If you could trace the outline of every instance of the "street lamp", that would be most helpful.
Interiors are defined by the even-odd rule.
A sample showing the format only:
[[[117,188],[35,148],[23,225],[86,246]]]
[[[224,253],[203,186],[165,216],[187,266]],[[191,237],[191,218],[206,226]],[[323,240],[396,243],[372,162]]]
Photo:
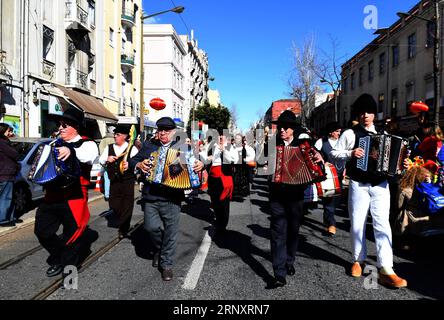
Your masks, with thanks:
[[[323,78],[323,79],[320,80],[321,83],[325,83],[329,84],[334,92],[334,112],[335,122],[338,122],[338,98],[339,94],[340,82],[339,81],[335,82],[333,81],[329,81]]]
[[[140,80],[140,115],[139,113],[140,119],[140,128],[141,140],[143,141],[142,133],[144,132],[144,113],[145,109],[144,104],[144,74],[143,55],[144,57],[143,50],[144,46],[143,45],[143,41],[144,29],[143,31],[144,20],[150,18],[166,13],[172,12],[180,14],[186,9],[182,6],[177,6],[171,9],[147,15],[143,15],[143,11],[141,11],[141,17],[140,15],[141,23],[141,39],[140,62],[141,67]]]
[[[440,9],[439,7],[442,2],[441,0],[435,0],[434,3],[435,14],[433,18],[429,19],[413,14],[401,12],[397,13],[398,17],[402,18],[411,17],[415,18],[432,23],[434,23],[434,49],[433,53],[434,57],[433,62],[433,68],[434,90],[434,118],[435,126],[439,127],[440,100],[441,99],[440,68],[441,61],[440,50],[440,30],[441,26]]]

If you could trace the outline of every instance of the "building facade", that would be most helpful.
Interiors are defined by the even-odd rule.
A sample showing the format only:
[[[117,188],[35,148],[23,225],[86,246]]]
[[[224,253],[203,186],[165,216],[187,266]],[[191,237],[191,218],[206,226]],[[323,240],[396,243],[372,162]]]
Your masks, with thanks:
[[[403,130],[412,130],[415,126],[415,116],[408,109],[410,101],[423,100],[432,109],[435,96],[433,84],[434,80],[433,74],[434,42],[434,23],[411,17],[400,18],[388,28],[379,30],[380,35],[349,60],[342,67],[342,91],[340,97],[340,109],[339,118],[342,125],[346,125],[353,116],[351,106],[355,99],[363,93],[368,93],[373,96],[378,105],[377,121],[381,121],[387,117],[397,117]],[[426,19],[433,20],[434,14],[434,6],[433,1],[421,1],[408,12]],[[444,105],[442,95],[439,91],[438,96],[440,106]],[[442,84],[442,74],[438,79]]]
[[[272,129],[273,132],[278,127],[274,124],[272,124],[272,121],[276,121],[283,111],[289,110],[293,112],[299,118],[301,115],[301,104],[299,100],[295,99],[283,99],[276,101],[272,102],[272,104],[267,111],[264,117],[264,126]]]
[[[186,71],[185,60],[187,52],[187,48],[171,24],[144,24],[144,48],[143,52],[144,70],[144,77],[143,81],[144,93],[144,99],[147,111],[146,120],[152,123],[165,116],[173,118],[180,129],[185,129],[185,120],[190,110],[186,106],[186,96],[187,90],[185,84]],[[149,101],[156,97],[158,97],[165,101],[166,107],[162,110],[155,110],[149,107]]]
[[[25,1],[7,0],[2,0],[0,3],[0,122],[6,122],[12,126],[16,135],[23,135],[23,129],[22,123],[23,115],[23,108],[20,107],[24,104],[23,86],[24,88],[23,76],[23,37],[21,36],[24,26],[22,19],[22,13],[24,10]]]

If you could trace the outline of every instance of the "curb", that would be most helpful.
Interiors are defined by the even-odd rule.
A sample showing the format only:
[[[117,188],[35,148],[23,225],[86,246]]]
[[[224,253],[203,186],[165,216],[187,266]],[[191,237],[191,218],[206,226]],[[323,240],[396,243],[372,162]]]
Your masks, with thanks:
[[[16,231],[27,227],[35,222],[35,217],[31,217],[31,218],[26,219],[21,223],[13,227],[5,227],[7,228],[2,227],[0,230],[0,237],[7,235]],[[88,200],[88,204],[104,198],[104,197],[103,193],[102,195],[95,196],[91,198]]]

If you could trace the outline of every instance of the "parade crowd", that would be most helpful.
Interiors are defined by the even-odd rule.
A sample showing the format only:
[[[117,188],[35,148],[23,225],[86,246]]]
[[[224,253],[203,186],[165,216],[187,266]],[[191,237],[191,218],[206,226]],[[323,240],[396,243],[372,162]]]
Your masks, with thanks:
[[[284,111],[273,123],[278,127],[274,137],[267,130],[263,140],[250,141],[240,134],[230,137],[221,134],[218,138],[193,141],[189,138],[184,141],[176,139],[177,127],[173,119],[166,117],[158,119],[156,133],[147,137],[143,143],[136,139],[129,126],[117,125],[111,128],[98,147],[94,141],[81,135],[84,118],[83,112],[74,108],[67,109],[61,116],[57,116],[58,134],[54,163],[62,167],[72,160],[80,166],[76,176],[66,185],[45,185],[45,196],[36,213],[35,234],[41,244],[49,253],[47,276],[64,275],[64,266],[78,265],[80,252],[88,237],[89,229],[88,189],[92,164],[98,156],[103,169],[103,192],[110,208],[103,215],[108,221],[108,226],[117,229],[120,239],[128,237],[135,200],[135,184],[139,184],[142,197],[141,205],[144,215],[144,228],[148,233],[154,248],[152,266],[159,269],[163,281],[172,281],[179,228],[182,201],[192,204],[202,190],[209,193],[214,219],[211,235],[212,239],[223,238],[229,224],[231,199],[248,197],[254,175],[268,170],[271,242],[270,242],[274,280],[270,285],[276,288],[287,285],[286,277],[296,274],[295,262],[299,239],[299,230],[309,203],[315,201],[314,192],[316,184],[294,184],[278,183],[272,179],[274,163],[258,161],[264,155],[272,162],[276,147],[297,147],[306,144],[311,150],[309,162],[333,172],[333,180],[339,183],[334,192],[318,196],[323,208],[325,235],[334,237],[336,233],[335,211],[345,202],[350,219],[351,252],[349,276],[360,277],[367,257],[366,231],[367,217],[371,214],[376,246],[379,283],[390,288],[402,288],[409,284],[395,273],[393,262],[393,234],[402,246],[408,246],[412,235],[426,229],[429,225],[444,226],[441,210],[444,204],[440,202],[440,191],[444,184],[444,170],[440,167],[444,161],[443,134],[436,124],[429,122],[426,113],[418,113],[418,126],[416,132],[401,132],[394,118],[387,118],[382,127],[375,127],[376,103],[370,95],[362,94],[354,103],[351,109],[356,111],[356,119],[347,129],[334,122],[328,124],[321,136],[302,126],[293,111]],[[387,134],[402,137],[408,146],[401,174],[385,175],[360,169],[359,162],[369,156],[360,144],[361,139],[378,134]],[[18,169],[17,160],[18,154],[9,144],[10,127],[0,123],[0,225],[9,225],[14,222],[14,209],[12,203],[12,185]],[[200,181],[200,188],[179,188],[152,182],[162,178],[162,171],[153,169],[155,161],[168,161],[170,148],[184,150],[190,154],[188,165]],[[181,174],[183,167],[172,162],[168,168],[175,175]],[[62,224],[64,230],[60,236],[56,234]],[[431,193],[436,197],[425,197]],[[269,142],[274,138],[275,145]]]

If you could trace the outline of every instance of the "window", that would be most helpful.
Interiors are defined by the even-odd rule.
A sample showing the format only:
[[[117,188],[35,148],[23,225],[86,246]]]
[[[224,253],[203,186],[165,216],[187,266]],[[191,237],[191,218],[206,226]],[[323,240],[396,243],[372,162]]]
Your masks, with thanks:
[[[362,86],[363,82],[363,67],[360,67],[359,70],[358,80],[359,86]]]
[[[426,29],[427,35],[426,46],[427,48],[431,48],[434,46],[435,28],[435,22],[431,21],[428,21],[426,26],[427,30]]]
[[[351,76],[351,90],[354,90],[355,88],[355,73],[352,73]]]
[[[343,80],[342,86],[343,90],[343,92],[345,95],[348,91],[348,79],[346,78],[344,79]]]
[[[115,83],[114,76],[110,75],[109,76],[109,94],[111,97],[115,97]]]
[[[392,67],[395,67],[399,65],[399,46],[397,45],[393,47],[392,48]]]
[[[372,59],[368,64],[368,80],[371,81],[373,80],[374,74],[374,63]]]
[[[409,59],[413,58],[416,54],[416,33],[412,33],[408,38],[408,57]]]
[[[43,26],[43,59],[46,60],[54,62],[54,50],[53,46],[54,38],[54,31],[44,25]]]
[[[114,46],[114,31],[111,27],[109,30],[109,38],[110,44],[113,48]]]
[[[385,95],[383,94],[379,94],[378,99],[378,113],[383,113],[384,111],[384,107]]]
[[[91,0],[89,1],[88,2],[88,11],[89,25],[94,27],[95,25],[95,2]]]
[[[415,90],[414,81],[411,81],[406,84],[406,108],[407,110],[407,105],[411,102],[415,100]]]
[[[396,117],[397,116],[398,102],[398,89],[392,89],[391,94],[391,109],[390,114],[392,117]]]
[[[386,61],[385,63],[386,58],[386,54],[385,53],[381,53],[379,56],[379,74],[381,75],[385,73],[385,67]]]

